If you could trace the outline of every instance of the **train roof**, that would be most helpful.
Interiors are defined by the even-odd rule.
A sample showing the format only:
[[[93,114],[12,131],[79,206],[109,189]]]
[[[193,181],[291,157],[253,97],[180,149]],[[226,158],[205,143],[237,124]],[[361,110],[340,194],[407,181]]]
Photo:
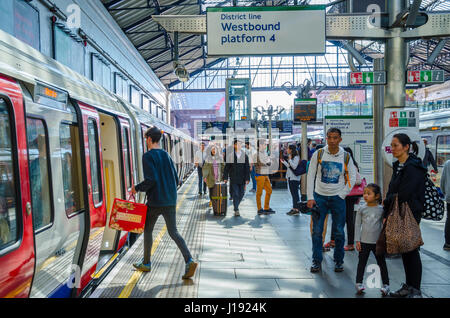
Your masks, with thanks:
[[[170,134],[185,139],[183,140],[188,140],[193,141],[192,137],[177,129],[169,125],[163,121],[146,111],[138,107],[137,107],[121,97],[116,95],[116,97],[120,102],[124,104],[125,107],[129,109],[131,113],[135,116],[140,123],[149,126],[155,126]]]
[[[9,76],[25,82],[33,95],[37,83],[40,82],[56,87],[67,92],[70,97],[77,100],[108,112],[122,115],[126,115],[127,113],[123,106],[114,97],[111,93],[101,86],[82,75],[72,70],[61,63],[45,55],[23,42],[5,32],[0,30],[0,68],[0,72]]]

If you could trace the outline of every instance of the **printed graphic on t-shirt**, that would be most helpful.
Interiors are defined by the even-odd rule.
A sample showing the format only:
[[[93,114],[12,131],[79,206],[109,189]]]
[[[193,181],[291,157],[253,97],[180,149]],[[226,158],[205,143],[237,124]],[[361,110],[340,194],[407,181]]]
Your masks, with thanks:
[[[338,184],[339,182],[339,178],[342,173],[342,168],[343,164],[338,162],[334,162],[324,161],[321,164],[322,168],[321,173],[322,171],[321,181],[322,183],[331,184]]]

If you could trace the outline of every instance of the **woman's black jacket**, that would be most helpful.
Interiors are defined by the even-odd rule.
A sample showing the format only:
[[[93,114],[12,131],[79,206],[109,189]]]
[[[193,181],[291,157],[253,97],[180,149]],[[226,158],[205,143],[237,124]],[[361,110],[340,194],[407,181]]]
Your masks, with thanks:
[[[417,222],[420,223],[422,213],[424,209],[425,195],[425,179],[427,171],[423,165],[422,160],[413,154],[410,154],[402,169],[399,173],[398,170],[399,163],[397,160],[393,165],[393,173],[384,202],[384,214],[385,218],[389,214],[390,208],[393,203],[395,194],[398,194],[399,205],[405,202],[407,202]]]

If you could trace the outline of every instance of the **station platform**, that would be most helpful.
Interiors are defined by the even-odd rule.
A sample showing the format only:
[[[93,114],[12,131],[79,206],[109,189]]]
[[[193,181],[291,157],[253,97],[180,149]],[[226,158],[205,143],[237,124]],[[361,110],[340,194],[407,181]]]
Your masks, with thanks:
[[[274,189],[271,200],[271,206],[277,214],[257,216],[255,194],[247,190],[240,208],[240,217],[234,217],[232,202],[229,200],[227,217],[214,216],[207,196],[198,196],[197,174],[192,174],[179,191],[177,211],[177,224],[179,232],[184,238],[194,258],[198,260],[199,266],[194,277],[183,281],[184,261],[174,242],[169,238],[162,216],[155,225],[152,255],[152,271],[148,273],[136,272],[131,264],[143,258],[143,234],[93,292],[90,298],[352,298],[356,297],[381,298],[378,288],[367,288],[364,296],[356,296],[354,287],[358,257],[358,251],[345,252],[344,273],[334,273],[333,250],[325,253],[320,274],[310,274],[312,247],[310,232],[310,215],[287,216],[286,212],[290,210],[292,201],[288,189]],[[445,218],[442,222],[422,221],[421,228],[425,244],[421,249],[423,267],[422,286],[423,297],[450,297],[450,253],[442,250]],[[404,275],[401,257],[387,260],[392,291],[398,289],[404,280]],[[331,222],[328,222],[327,241],[331,232]],[[376,264],[375,258],[371,255],[368,264]],[[366,273],[365,278],[372,274]]]

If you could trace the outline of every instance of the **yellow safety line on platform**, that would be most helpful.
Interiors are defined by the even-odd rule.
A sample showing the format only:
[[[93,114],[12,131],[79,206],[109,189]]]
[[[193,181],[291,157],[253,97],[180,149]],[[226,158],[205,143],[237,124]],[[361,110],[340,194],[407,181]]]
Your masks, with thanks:
[[[142,271],[135,271],[118,297],[119,298],[128,298],[131,294],[132,291],[135,287],[140,278],[143,273]],[[152,252],[151,250],[151,255],[153,255],[162,239],[167,230],[167,228],[165,224],[164,226],[153,243]],[[191,184],[184,194],[183,193],[182,200],[177,204],[176,208],[178,209],[179,207],[183,202],[187,194],[194,184],[196,182],[192,182]]]
[[[95,274],[94,273],[91,277],[95,279],[98,279],[106,270],[119,255],[119,253],[116,253],[101,269],[100,271]]]

